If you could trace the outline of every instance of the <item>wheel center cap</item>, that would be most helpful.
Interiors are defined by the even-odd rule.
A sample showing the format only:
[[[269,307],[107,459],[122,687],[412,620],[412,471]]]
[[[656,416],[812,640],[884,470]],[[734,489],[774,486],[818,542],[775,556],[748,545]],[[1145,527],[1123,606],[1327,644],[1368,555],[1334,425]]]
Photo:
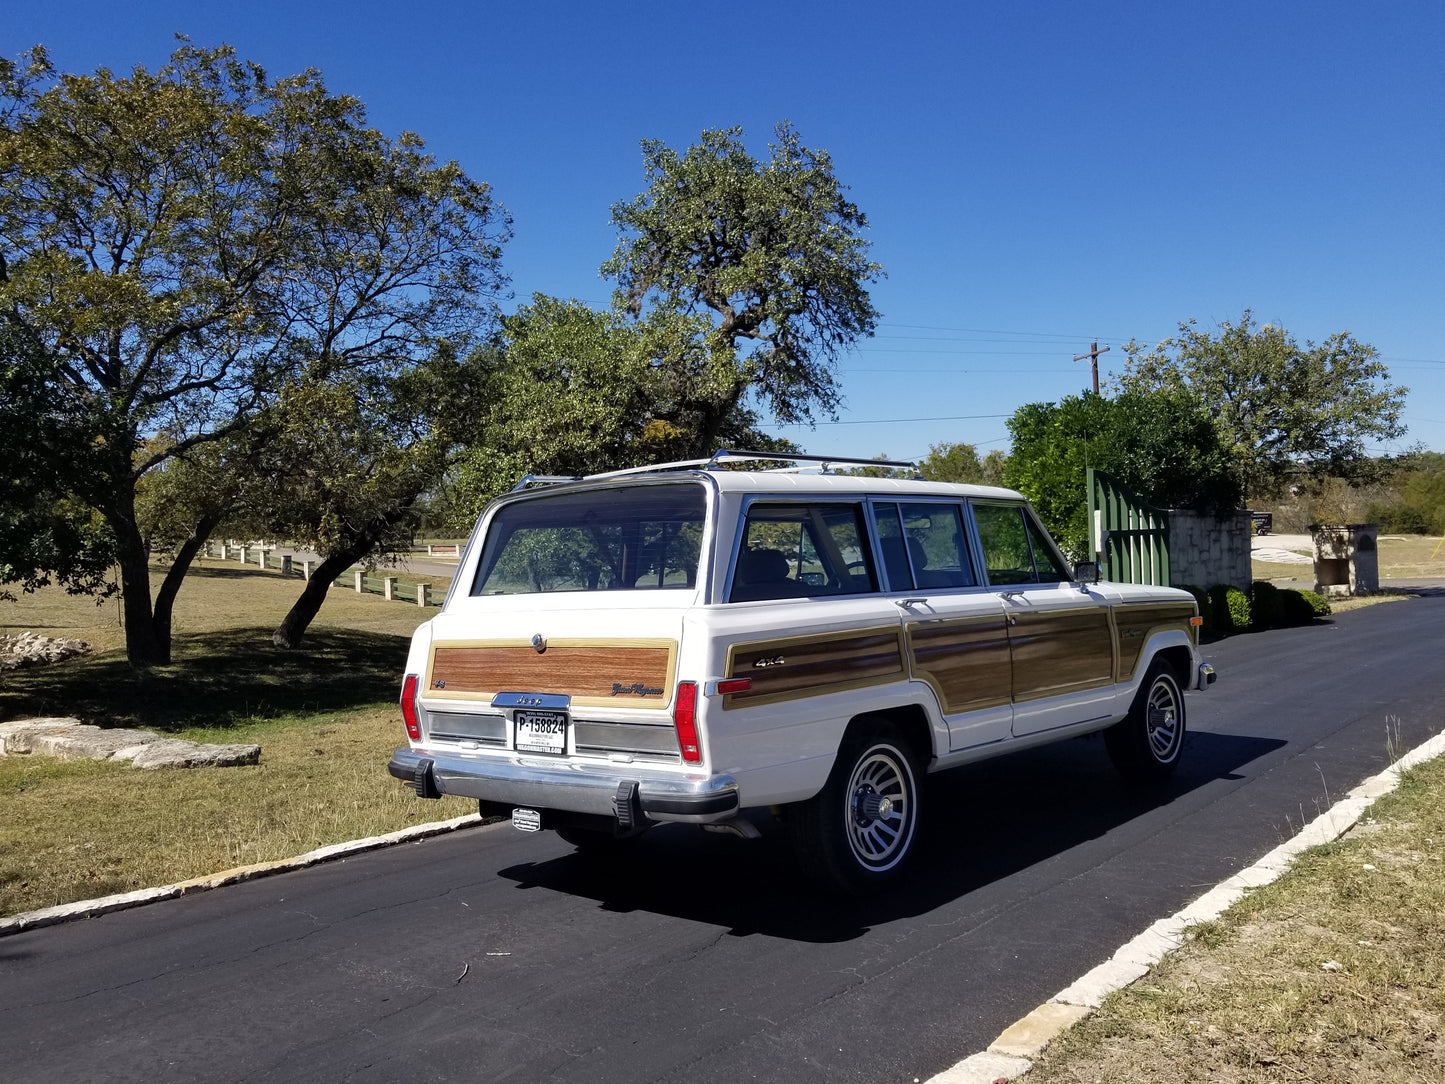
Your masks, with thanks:
[[[872,791],[868,791],[858,796],[855,806],[860,822],[865,825],[890,816],[893,812],[894,804],[892,799],[878,794]]]

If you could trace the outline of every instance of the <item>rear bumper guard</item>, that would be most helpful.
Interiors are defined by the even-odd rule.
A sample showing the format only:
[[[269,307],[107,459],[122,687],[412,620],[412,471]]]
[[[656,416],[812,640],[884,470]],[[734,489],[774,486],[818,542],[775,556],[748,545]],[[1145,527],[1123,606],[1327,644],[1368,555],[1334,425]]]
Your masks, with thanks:
[[[1198,667],[1196,681],[1193,689],[1203,690],[1215,683],[1217,676],[1215,668],[1207,663],[1200,663]]]
[[[729,775],[680,775],[618,771],[618,765],[570,762],[542,763],[535,758],[482,761],[401,747],[393,755],[388,766],[389,774],[413,787],[420,797],[454,795],[507,805],[560,810],[628,819],[640,813],[645,820],[705,823],[726,820],[737,814],[740,804],[737,781]],[[629,794],[625,809],[619,810],[618,795]]]

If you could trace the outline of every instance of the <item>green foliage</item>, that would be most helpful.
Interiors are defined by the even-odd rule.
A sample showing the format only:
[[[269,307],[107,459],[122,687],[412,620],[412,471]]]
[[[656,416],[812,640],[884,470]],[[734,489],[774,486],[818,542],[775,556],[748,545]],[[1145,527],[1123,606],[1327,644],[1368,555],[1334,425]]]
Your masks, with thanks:
[[[1245,631],[1251,627],[1253,619],[1249,595],[1237,588],[1227,584],[1218,584],[1210,588],[1208,592],[1212,622],[1215,629],[1222,633]]]
[[[708,425],[702,418],[723,388],[731,388],[732,369],[705,348],[705,321],[658,312],[636,321],[616,312],[595,310],[581,302],[539,295],[503,321],[500,349],[493,351],[484,399],[475,408],[468,443],[450,488],[447,520],[456,531],[469,526],[488,499],[506,491],[525,474],[573,476],[696,457],[717,448],[697,449],[697,434]],[[792,443],[757,432],[755,414],[736,403],[717,423],[714,437],[724,446],[763,451],[797,451]]]
[[[153,625],[146,548],[135,502],[147,474],[208,444],[228,441],[259,422],[284,387],[366,370],[390,374],[417,364],[444,343],[460,344],[491,312],[490,296],[503,286],[498,257],[510,225],[485,185],[471,180],[453,163],[437,164],[410,132],[393,141],[368,126],[359,101],[329,93],[315,70],[274,81],[226,47],[204,50],[182,43],[162,69],[56,77],[43,64],[0,71],[0,309],[37,341],[56,366],[47,386],[61,414],[82,420],[90,439],[70,446],[69,461],[55,465],[77,500],[102,514],[114,535],[124,590],[128,649],[133,662],[164,661],[169,632]]]
[[[1283,623],[1285,617],[1284,606],[1280,590],[1268,581],[1258,580],[1251,584],[1250,601],[1254,626],[1260,628],[1271,628]]]
[[[1008,421],[1014,451],[1007,461],[1006,482],[1028,496],[1057,542],[1078,559],[1090,550],[1085,484],[1087,467],[1104,470],[1120,478],[1140,499],[1151,505],[1225,511],[1238,507],[1239,489],[1217,429],[1199,402],[1185,390],[1127,392],[1112,401],[1092,394],[1065,398],[1056,404],[1036,403],[1020,407]]]
[[[109,594],[115,589],[109,578],[114,556],[113,535],[96,513],[69,495],[94,437],[86,415],[70,410],[55,388],[59,361],[25,328],[0,322],[0,461],[5,466],[0,472],[0,584],[16,584],[30,592],[54,581],[77,593]],[[14,597],[0,589],[0,599]]]
[[[1445,454],[1425,452],[1408,456],[1404,465],[1394,473],[1392,480],[1393,498],[1372,503],[1367,512],[1367,519],[1380,523],[1383,531],[1393,533],[1445,535]]]
[[[1376,350],[1342,331],[1321,344],[1300,344],[1282,328],[1272,325],[1256,326],[1248,309],[1237,323],[1220,323],[1217,336],[1197,328],[1193,319],[1180,324],[1178,336],[1148,350],[1138,342],[1127,343],[1128,365],[1120,383],[1124,390],[1186,389],[1194,393],[1218,420],[1245,491],[1254,497],[1274,490],[1288,474],[1303,470],[1315,475],[1352,476],[1369,467],[1365,441],[1397,439],[1406,430],[1401,418],[1407,389],[1391,385]]]
[[[954,483],[983,483],[985,476],[984,466],[974,445],[965,443],[942,443],[931,446],[928,455],[920,461],[919,468],[925,478],[935,481]]]
[[[815,408],[833,414],[840,399],[834,374],[837,353],[872,333],[878,318],[865,286],[881,276],[881,266],[868,260],[867,217],[846,197],[826,151],[806,148],[790,124],[778,124],[768,161],[755,160],[743,146],[741,129],[710,129],[682,155],[655,139],[642,142],[648,187],[642,194],[611,209],[621,242],[601,273],[617,281],[616,305],[637,319],[647,312],[681,318],[711,312],[704,349],[711,372],[726,378],[701,414],[692,447],[712,450],[727,416],[749,390],[782,422],[810,421]]]
[[[1253,627],[1253,614],[1249,595],[1240,589],[1231,586],[1226,591],[1224,596],[1225,608],[1228,619],[1228,626],[1235,631],[1245,631]]]

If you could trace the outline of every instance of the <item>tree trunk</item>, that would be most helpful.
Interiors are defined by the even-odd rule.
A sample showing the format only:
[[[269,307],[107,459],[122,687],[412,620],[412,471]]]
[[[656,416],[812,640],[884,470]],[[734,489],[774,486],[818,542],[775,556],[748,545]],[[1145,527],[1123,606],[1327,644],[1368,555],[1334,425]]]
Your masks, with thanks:
[[[152,607],[148,549],[136,522],[132,492],[123,492],[115,495],[114,502],[107,511],[107,518],[116,537],[117,549],[117,562],[120,568],[123,603],[123,620],[128,661],[132,667],[146,667],[170,662],[169,636],[163,641],[157,638]]]
[[[300,647],[305,633],[324,602],[328,591],[336,577],[369,552],[375,544],[375,539],[368,535],[364,541],[359,541],[347,550],[324,559],[313,572],[302,593],[273,634],[273,643],[278,647],[292,649]]]
[[[167,662],[170,657],[173,604],[183,581],[195,557],[203,547],[220,520],[220,516],[210,516],[202,519],[196,526],[192,534],[180,547],[155,597],[152,622],[156,642],[163,645]]]

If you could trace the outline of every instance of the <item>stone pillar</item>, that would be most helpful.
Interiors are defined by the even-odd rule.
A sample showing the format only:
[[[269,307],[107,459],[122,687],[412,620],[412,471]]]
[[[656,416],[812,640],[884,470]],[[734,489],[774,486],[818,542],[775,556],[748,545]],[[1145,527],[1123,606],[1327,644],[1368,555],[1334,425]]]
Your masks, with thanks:
[[[283,555],[281,558],[281,568],[280,570],[282,575],[288,577],[293,574],[293,558],[289,555]]]
[[[429,557],[434,555],[434,545],[429,543],[427,546],[427,552]]]
[[[248,548],[245,544],[238,546],[239,562],[243,565],[247,563],[248,557]]]
[[[397,577],[383,577],[383,597],[389,601],[394,600],[396,596],[396,591]]]
[[[259,568],[264,569],[267,567],[267,549],[263,544],[257,547],[257,564]]]
[[[301,563],[303,580],[308,581],[311,579],[313,562],[308,559],[303,559]]]
[[[1345,596],[1375,593],[1379,590],[1377,542],[1379,523],[1358,523],[1354,524],[1318,524],[1310,525],[1315,547],[1316,591],[1325,595]]]
[[[416,597],[418,606],[423,607],[429,606],[430,598],[430,587],[432,586],[428,583],[420,583],[416,585]]]
[[[355,589],[357,593],[364,593],[365,588],[364,583],[365,570],[357,570],[354,574]]]

